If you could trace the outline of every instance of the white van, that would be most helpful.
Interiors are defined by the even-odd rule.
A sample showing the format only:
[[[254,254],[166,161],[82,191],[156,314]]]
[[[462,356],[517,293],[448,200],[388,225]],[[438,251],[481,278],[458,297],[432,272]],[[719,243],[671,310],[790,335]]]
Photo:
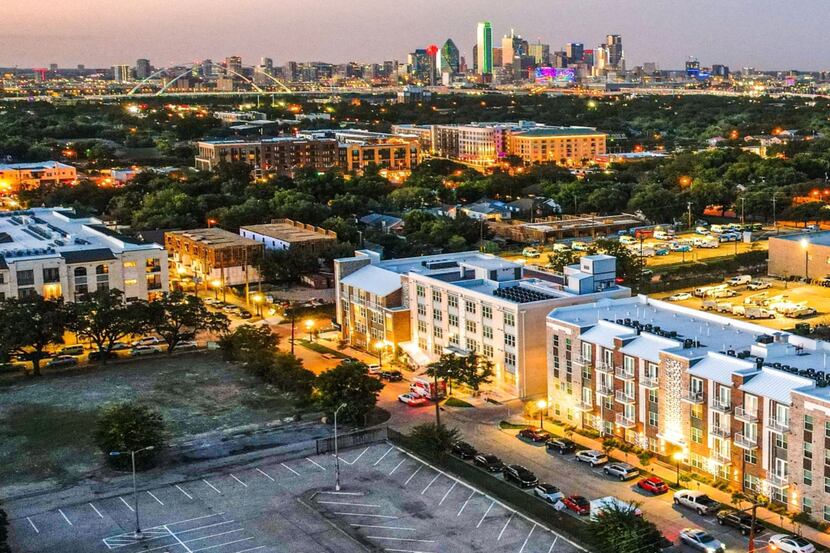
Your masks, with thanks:
[[[633,237],[628,235],[622,235],[619,239],[619,243],[626,245],[636,244],[637,242],[636,238]]]
[[[745,285],[749,284],[752,280],[751,275],[737,275],[732,277],[726,281],[728,285],[733,286]]]

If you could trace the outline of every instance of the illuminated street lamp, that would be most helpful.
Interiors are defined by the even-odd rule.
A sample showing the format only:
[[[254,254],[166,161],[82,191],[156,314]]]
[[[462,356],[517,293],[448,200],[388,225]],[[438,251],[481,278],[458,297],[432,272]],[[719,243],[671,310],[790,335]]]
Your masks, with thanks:
[[[222,282],[218,279],[214,279],[210,282],[211,286],[214,290],[214,297],[217,301],[218,299],[218,292],[219,290],[222,286]]]
[[[805,278],[809,278],[808,268],[809,260],[809,249],[808,251],[809,241],[805,238],[800,239],[800,244],[805,254]]]
[[[377,353],[379,367],[383,368],[383,351],[385,347],[385,341],[377,341],[374,346]]]
[[[675,461],[676,469],[676,484],[679,488],[679,478],[680,476],[679,471],[680,463],[684,456],[682,451],[677,451],[672,455],[672,459]]]
[[[312,335],[312,331],[314,326],[314,321],[311,319],[307,319],[304,323],[308,333],[308,337],[309,341],[313,341]]]
[[[256,309],[256,315],[262,317],[262,307],[261,305],[264,300],[264,295],[257,293],[252,296],[252,301],[254,302]]]
[[[543,429],[543,422],[545,409],[547,408],[547,401],[543,399],[539,399],[536,403],[537,408],[539,409],[540,423],[540,429]]]

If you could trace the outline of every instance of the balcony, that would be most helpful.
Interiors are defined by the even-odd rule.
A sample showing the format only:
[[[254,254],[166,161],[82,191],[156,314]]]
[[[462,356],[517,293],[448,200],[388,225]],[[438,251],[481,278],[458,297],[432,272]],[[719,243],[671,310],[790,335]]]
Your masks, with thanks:
[[[757,448],[757,438],[748,436],[742,433],[736,433],[733,440],[734,444],[738,447],[747,450],[753,450]]]
[[[575,408],[579,411],[585,412],[589,412],[593,411],[594,407],[593,402],[589,401],[583,399],[576,404]]]
[[[614,370],[612,365],[607,364],[603,362],[603,363],[596,364],[595,369],[597,372],[604,373],[608,374],[613,373]]]
[[[596,390],[596,396],[610,397],[614,395],[614,388],[608,385],[600,384]]]
[[[593,362],[591,359],[580,356],[577,356],[572,359],[572,363],[576,366],[583,368],[588,368],[593,366]]]
[[[748,410],[743,407],[736,407],[734,411],[734,418],[739,421],[747,423],[756,423],[758,420],[758,415],[757,410]]]
[[[625,428],[633,428],[636,424],[633,418],[626,417],[626,416],[618,412],[615,419],[616,425]]]
[[[703,393],[690,390],[684,391],[681,397],[681,401],[692,404],[703,404],[704,400]]]
[[[584,370],[581,374],[581,378],[583,386],[589,386],[592,381],[592,376],[590,372],[584,372]]]
[[[711,410],[726,414],[731,413],[731,403],[727,402],[717,399],[713,399],[710,404],[709,407]]]
[[[655,389],[659,387],[659,380],[657,376],[645,375],[640,378],[639,384],[643,386],[648,389]]]
[[[626,393],[624,390],[616,390],[615,395],[615,400],[620,403],[625,404],[633,404],[635,401],[634,395]]]
[[[784,421],[777,419],[773,417],[769,417],[767,421],[767,428],[771,431],[779,434],[783,434],[789,431],[789,427],[788,421]]]
[[[727,453],[722,452],[718,450],[712,450],[710,455],[710,459],[716,463],[723,465],[731,463],[731,454],[727,452]]]
[[[616,367],[615,372],[615,377],[622,380],[627,381],[633,381],[635,377],[634,370],[629,370],[623,367]]]
[[[714,426],[709,429],[709,433],[710,435],[726,439],[731,439],[731,431],[725,427],[719,426]]]
[[[768,473],[767,481],[770,486],[776,488],[781,489],[789,487],[789,478],[785,475],[781,475],[774,473]]]

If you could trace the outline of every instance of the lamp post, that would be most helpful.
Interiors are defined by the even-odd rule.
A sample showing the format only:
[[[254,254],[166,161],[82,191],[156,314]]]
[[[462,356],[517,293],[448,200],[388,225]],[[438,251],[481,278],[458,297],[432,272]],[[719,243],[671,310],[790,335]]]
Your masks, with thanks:
[[[547,406],[547,401],[543,399],[539,399],[536,404],[539,410],[540,424],[540,430],[544,429],[543,427],[544,413]]]
[[[809,251],[808,249],[809,245],[809,241],[805,238],[800,239],[800,245],[804,251],[805,257],[805,279],[809,279],[809,274],[808,270],[809,266]]]
[[[308,338],[309,342],[313,341],[312,331],[314,326],[314,321],[311,319],[307,319],[305,322],[305,326],[308,333]]]
[[[262,303],[264,299],[263,295],[259,293],[255,293],[251,298],[255,305],[256,311],[257,316],[262,317]]]
[[[213,279],[210,284],[214,291],[214,299],[218,301],[218,292],[222,285],[221,281],[218,279]]]
[[[383,349],[385,345],[383,341],[379,341],[375,343],[375,347],[377,354],[379,367],[383,368]]]
[[[675,461],[676,471],[676,486],[679,487],[679,479],[680,475],[679,471],[680,463],[683,458],[683,454],[681,451],[677,451],[672,455],[672,459]]]
[[[334,412],[334,436],[335,458],[335,490],[340,492],[340,470],[338,448],[338,434],[337,417],[339,412],[342,408],[346,407],[346,403],[342,403]]]
[[[143,538],[140,526],[138,497],[137,493],[135,457],[136,453],[153,450],[155,446],[148,446],[137,450],[125,451],[113,451],[108,454],[112,457],[115,457],[129,454],[131,458],[134,499],[135,527],[134,538]]]

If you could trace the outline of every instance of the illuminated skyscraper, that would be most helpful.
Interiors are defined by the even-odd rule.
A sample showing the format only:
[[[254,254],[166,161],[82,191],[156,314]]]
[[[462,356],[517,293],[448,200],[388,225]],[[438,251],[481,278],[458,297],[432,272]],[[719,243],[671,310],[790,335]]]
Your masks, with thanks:
[[[447,39],[440,51],[440,55],[438,61],[439,66],[437,71],[441,74],[446,73],[453,75],[460,73],[460,55],[459,50],[452,39]]]
[[[567,43],[565,46],[566,57],[567,57],[569,63],[579,63],[583,61],[584,55],[584,47],[583,43]]]
[[[145,59],[138,59],[135,66],[135,76],[137,80],[141,80],[145,79],[151,75],[152,71],[151,65],[149,60]]]
[[[486,21],[478,23],[477,32],[477,67],[479,74],[492,74],[493,65],[492,61],[492,28],[491,23]]]
[[[606,44],[608,52],[608,64],[617,69],[624,69],[623,62],[624,55],[621,35],[607,35],[606,40]]]

